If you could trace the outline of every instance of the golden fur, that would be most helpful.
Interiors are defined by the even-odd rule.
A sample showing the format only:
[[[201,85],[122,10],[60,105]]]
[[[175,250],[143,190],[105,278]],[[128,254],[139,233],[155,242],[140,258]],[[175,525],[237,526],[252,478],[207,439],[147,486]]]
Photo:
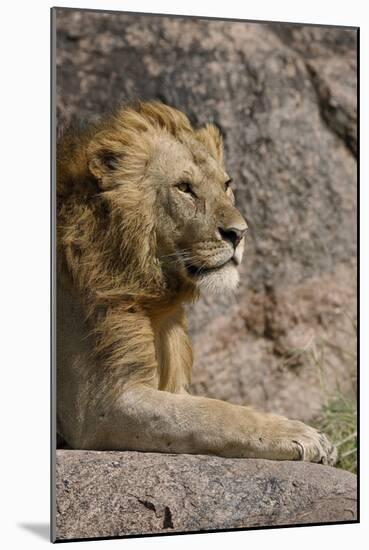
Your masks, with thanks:
[[[238,281],[237,267],[242,257],[246,224],[234,204],[234,198],[224,166],[221,135],[212,124],[195,131],[184,114],[163,104],[150,102],[120,109],[103,121],[82,130],[74,129],[65,134],[57,149],[58,339],[58,429],[70,446],[81,448],[213,453],[225,456],[256,456],[279,459],[303,459],[333,463],[336,452],[324,436],[304,424],[211,399],[191,396],[187,393],[192,367],[192,353],[183,304],[196,299],[201,290],[221,291],[234,289]]]

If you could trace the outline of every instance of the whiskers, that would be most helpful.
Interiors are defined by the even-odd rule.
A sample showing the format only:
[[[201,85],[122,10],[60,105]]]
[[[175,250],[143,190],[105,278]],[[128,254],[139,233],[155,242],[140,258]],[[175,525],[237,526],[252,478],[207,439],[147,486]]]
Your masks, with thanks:
[[[194,261],[198,261],[198,257],[192,253],[191,249],[187,248],[189,249],[184,249],[174,252],[170,254],[160,256],[159,260],[167,266],[174,267],[179,265],[184,266]]]
[[[210,269],[215,269],[222,266],[223,264],[227,262],[229,258],[221,258],[218,254],[210,259],[212,260],[209,264],[209,257],[204,257],[198,253],[194,253],[190,248],[178,250],[172,253],[160,256],[159,261],[164,265],[168,267],[174,268],[178,266],[187,267],[192,267],[196,268],[196,275],[200,276],[207,272]]]

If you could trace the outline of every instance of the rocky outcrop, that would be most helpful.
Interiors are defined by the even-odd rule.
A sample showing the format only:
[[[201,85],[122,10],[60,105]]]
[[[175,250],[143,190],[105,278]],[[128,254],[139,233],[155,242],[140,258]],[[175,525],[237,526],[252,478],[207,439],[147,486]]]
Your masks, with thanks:
[[[307,524],[324,522],[353,521],[356,517],[356,475],[327,466],[298,462],[279,462],[249,459],[229,459],[199,455],[180,455],[128,452],[107,452],[58,450],[57,455],[57,480],[56,489],[57,503],[56,534],[58,540],[156,533],[168,533],[256,527],[261,526]]]
[[[342,392],[350,390],[357,366],[351,352],[355,352],[356,272],[356,31],[348,29],[216,21],[62,10],[57,9],[58,118],[61,126],[75,117],[90,120],[100,117],[116,105],[138,99],[160,99],[186,112],[195,125],[213,121],[224,133],[227,167],[236,185],[237,201],[250,226],[249,239],[241,275],[242,281],[236,296],[203,297],[190,313],[195,359],[192,392],[242,403],[246,402],[308,421],[319,411],[323,398],[319,380],[323,368],[328,392],[338,383]]]
[[[312,81],[316,90],[319,108],[323,119],[329,128],[340,137],[356,157],[357,150],[357,85],[356,81],[357,67],[357,58],[354,54],[357,44],[357,36],[355,31],[342,32],[335,29],[326,28],[323,32],[321,28],[310,26],[298,27],[282,25],[270,25],[270,29],[277,34],[288,47],[292,48],[303,56],[312,77]]]

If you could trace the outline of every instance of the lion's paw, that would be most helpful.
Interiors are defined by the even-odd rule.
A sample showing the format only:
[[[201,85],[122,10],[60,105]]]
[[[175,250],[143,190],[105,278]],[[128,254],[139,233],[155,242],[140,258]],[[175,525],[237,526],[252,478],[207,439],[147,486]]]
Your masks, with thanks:
[[[325,434],[299,421],[289,421],[290,425],[289,430],[289,435],[291,443],[295,448],[297,455],[296,459],[299,460],[320,463],[327,465],[334,465],[337,460],[337,450]]]

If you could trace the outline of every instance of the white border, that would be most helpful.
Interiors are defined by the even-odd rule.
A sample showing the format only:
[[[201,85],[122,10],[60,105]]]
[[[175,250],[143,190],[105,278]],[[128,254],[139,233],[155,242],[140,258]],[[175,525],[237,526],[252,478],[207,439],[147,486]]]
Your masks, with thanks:
[[[1,518],[2,530],[1,535],[4,548],[36,548],[48,542],[20,524],[47,524],[49,519],[49,175],[49,8],[54,4],[47,0],[33,2],[18,0],[1,6],[2,30],[0,34],[2,59],[1,82],[1,117],[0,136],[3,153],[1,185],[1,287],[3,299],[1,311],[2,341],[0,361],[1,383],[2,453]],[[369,121],[368,104],[369,90],[368,83],[369,19],[364,2],[357,0],[346,2],[309,0],[303,3],[290,0],[243,2],[232,0],[217,5],[212,1],[199,0],[157,1],[57,1],[58,6],[94,8],[235,18],[361,26],[361,152],[361,179],[362,213],[369,206],[368,195],[368,127]],[[250,547],[296,549],[333,547],[337,550],[363,546],[362,541],[368,538],[368,478],[365,465],[369,463],[368,442],[368,402],[363,394],[361,401],[362,409],[362,470],[361,483],[362,505],[362,525],[331,526],[157,538],[115,540],[73,544],[94,544],[100,547],[120,545],[131,548],[178,548],[216,546]],[[369,387],[368,364],[369,360],[368,345],[365,330],[369,325],[369,302],[366,282],[369,278],[368,261],[365,251],[365,236],[369,234],[368,216],[362,215],[361,226],[362,255],[361,259],[362,301],[361,383],[362,391]]]

